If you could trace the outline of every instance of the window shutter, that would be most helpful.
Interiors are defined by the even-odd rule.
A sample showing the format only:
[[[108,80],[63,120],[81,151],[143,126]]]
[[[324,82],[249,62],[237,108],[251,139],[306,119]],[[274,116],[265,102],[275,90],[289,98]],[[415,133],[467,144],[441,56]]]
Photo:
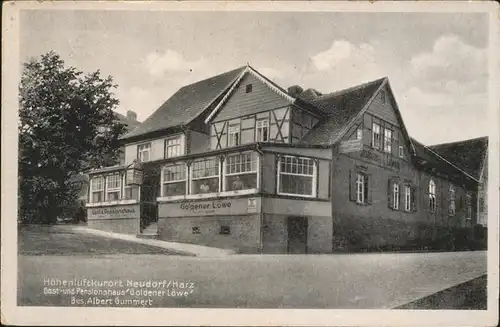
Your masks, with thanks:
[[[366,199],[366,203],[368,204],[372,204],[372,175],[370,174],[365,176],[365,185]]]
[[[350,170],[349,173],[349,189],[350,199],[351,201],[355,201],[357,200],[356,189],[356,172],[352,170]]]
[[[390,179],[388,181],[387,193],[388,199],[388,207],[391,209],[395,208],[394,207],[394,203],[393,198],[394,200],[393,193],[393,181],[394,180]]]
[[[418,211],[417,210],[417,190],[416,186],[411,186],[411,210],[414,212]]]

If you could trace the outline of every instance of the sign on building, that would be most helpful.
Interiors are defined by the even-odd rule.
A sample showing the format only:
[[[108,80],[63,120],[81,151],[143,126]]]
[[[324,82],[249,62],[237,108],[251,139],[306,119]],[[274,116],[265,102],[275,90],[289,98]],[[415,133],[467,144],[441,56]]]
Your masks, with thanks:
[[[341,153],[349,153],[354,152],[361,151],[363,147],[362,139],[354,139],[356,140],[352,140],[342,141],[340,142],[339,151]]]

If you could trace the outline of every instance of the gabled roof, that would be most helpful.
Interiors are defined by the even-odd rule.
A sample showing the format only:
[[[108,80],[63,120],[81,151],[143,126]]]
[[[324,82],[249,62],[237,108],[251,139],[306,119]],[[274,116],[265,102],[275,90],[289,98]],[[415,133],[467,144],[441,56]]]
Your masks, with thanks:
[[[132,131],[122,137],[122,139],[128,139],[153,132],[167,129],[167,128],[186,125],[205,111],[220,97],[225,93],[247,67],[241,67],[183,87],[182,87],[164,103],[150,116],[145,121]]]
[[[413,138],[410,138],[415,148],[416,153],[415,154],[420,163],[426,164],[430,164],[435,167],[451,167],[477,182],[479,179],[479,174],[472,174],[466,170],[450,158],[447,158],[442,155],[431,146],[426,146]],[[479,157],[471,160],[483,161]],[[478,170],[480,171],[480,167]],[[467,142],[468,141],[462,141]]]
[[[481,170],[483,165],[483,161],[486,157],[488,146],[488,137],[481,137],[477,138],[454,142],[432,145],[429,148],[460,168],[478,180],[480,178]]]
[[[295,102],[295,98],[291,96],[288,92],[278,85],[254,69],[254,68],[247,64],[245,68],[236,79],[229,90],[215,107],[205,120],[205,123],[209,123],[217,114],[238,86],[240,82],[246,74],[251,74],[264,83],[268,87],[275,92],[280,95],[291,103]]]
[[[346,89],[323,95],[307,100],[312,94],[311,91],[305,99],[301,99],[314,106],[326,116],[322,121],[307,134],[306,134],[300,143],[330,145],[336,142],[352,121],[356,119],[367,107],[378,91],[386,82],[387,79],[386,77]]]

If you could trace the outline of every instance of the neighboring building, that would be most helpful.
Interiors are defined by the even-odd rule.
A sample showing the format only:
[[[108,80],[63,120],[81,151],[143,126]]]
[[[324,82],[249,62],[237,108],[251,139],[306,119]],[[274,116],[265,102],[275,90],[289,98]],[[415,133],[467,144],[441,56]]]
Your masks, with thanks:
[[[242,252],[291,253],[327,253],[331,251],[399,247],[430,243],[476,224],[477,217],[474,207],[479,180],[465,170],[409,137],[387,78],[383,78],[337,92],[323,94],[315,90],[293,86],[285,90],[268,79],[249,65],[182,87],[147,119],[123,138],[125,146],[125,164],[91,172],[91,187],[88,206],[88,222],[90,227],[175,241],[234,248]],[[143,163],[144,179],[141,187],[125,184],[125,171],[138,158]]]
[[[487,163],[488,157],[488,137],[481,137],[478,138],[455,142],[435,145],[430,146],[430,148],[446,159],[460,167],[469,174],[479,181],[477,192],[477,201],[476,205],[477,211],[477,223],[484,226],[487,226],[487,201],[488,169]]]

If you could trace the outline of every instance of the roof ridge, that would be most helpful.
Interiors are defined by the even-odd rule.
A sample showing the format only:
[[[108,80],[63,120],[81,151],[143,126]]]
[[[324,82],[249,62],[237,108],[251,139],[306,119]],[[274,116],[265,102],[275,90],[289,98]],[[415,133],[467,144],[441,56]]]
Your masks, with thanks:
[[[184,85],[177,90],[180,90],[189,87],[193,86],[199,83],[206,82],[206,81],[214,78],[219,77],[223,75],[235,72],[246,68],[246,66],[240,66],[240,67],[226,71],[200,80],[194,82],[189,84]]]
[[[363,88],[376,83],[377,82],[381,82],[386,79],[388,78],[386,77],[381,77],[383,78],[378,78],[378,79],[367,82],[361,84],[355,85],[351,87],[339,90],[328,93],[323,94],[317,97],[316,99],[323,99],[334,96],[337,96],[342,94],[351,92],[356,91]]]
[[[488,136],[480,136],[482,137],[477,137],[469,139],[467,139],[456,141],[451,142],[439,143],[431,145],[429,145],[429,147],[434,148],[434,147],[443,146],[454,145],[467,142],[471,142],[483,139],[487,140],[489,139]]]

